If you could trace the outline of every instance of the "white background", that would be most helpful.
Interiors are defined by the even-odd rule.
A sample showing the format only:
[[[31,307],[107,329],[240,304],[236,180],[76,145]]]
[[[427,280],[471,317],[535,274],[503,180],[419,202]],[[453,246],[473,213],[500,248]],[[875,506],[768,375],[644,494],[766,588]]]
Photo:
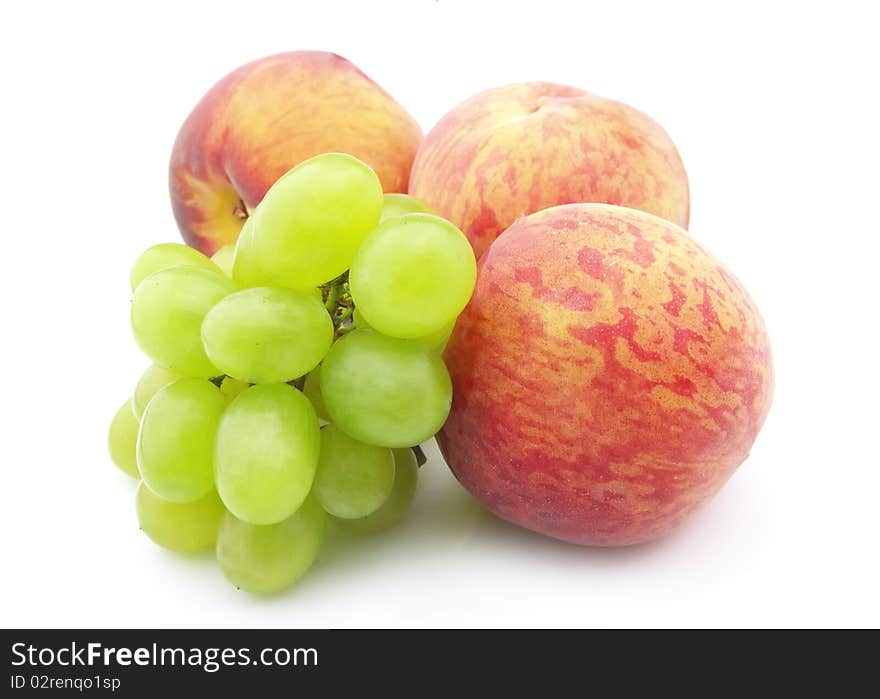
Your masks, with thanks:
[[[1,46],[0,183],[2,188],[0,450],[0,625],[15,626],[785,626],[880,625],[880,496],[878,338],[880,255],[880,165],[876,19],[868,15],[869,3],[737,3],[725,11],[714,3],[469,2],[414,0],[394,4],[371,0],[349,5],[337,2],[151,3],[136,11],[127,3],[17,3],[4,11]],[[157,549],[138,531],[132,504],[134,485],[113,467],[104,447],[107,424],[147,363],[128,334],[128,267],[143,247],[178,237],[166,192],[167,162],[177,128],[196,101],[217,79],[243,62],[281,50],[328,49],[346,56],[393,94],[428,129],[444,112],[479,89],[536,78],[573,84],[631,104],[655,117],[674,137],[688,170],[692,189],[691,232],[741,277],[769,324],[778,383],[772,412],[747,462],[714,501],[666,541],[624,550],[583,549],[539,537],[496,520],[470,501],[434,451],[406,524],[370,543],[327,549],[301,585],[277,599],[254,599],[228,585],[210,559],[183,559]]]

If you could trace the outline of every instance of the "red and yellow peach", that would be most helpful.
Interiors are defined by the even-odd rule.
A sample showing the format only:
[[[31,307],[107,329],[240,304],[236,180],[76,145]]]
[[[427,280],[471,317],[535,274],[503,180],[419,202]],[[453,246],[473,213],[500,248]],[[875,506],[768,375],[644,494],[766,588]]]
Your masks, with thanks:
[[[258,204],[270,186],[291,167],[312,156],[331,151],[350,153],[370,165],[376,172],[386,192],[406,192],[411,165],[422,135],[418,124],[393,98],[346,59],[327,52],[297,51],[266,57],[243,66],[223,78],[204,96],[182,126],[174,145],[170,166],[170,190],[174,214],[185,241],[209,255],[225,245],[234,243],[248,213]]]
[[[655,214],[687,228],[689,213],[688,181],[683,164],[669,136],[655,121],[629,106],[572,87],[535,81],[491,89],[472,97],[448,113],[427,135],[414,162],[409,188],[410,194],[422,199],[465,232],[479,257],[498,235],[520,217],[555,205],[579,202],[597,202],[621,205]]]
[[[769,340],[759,312],[738,280],[681,228],[658,217],[631,209],[599,204],[576,204],[556,207],[522,218],[500,236],[482,257],[474,296],[457,324],[445,354],[454,385],[453,411],[437,440],[455,476],[479,501],[502,518],[547,535],[579,544],[610,546],[641,543],[665,535],[720,489],[747,456],[769,410],[774,385]]]

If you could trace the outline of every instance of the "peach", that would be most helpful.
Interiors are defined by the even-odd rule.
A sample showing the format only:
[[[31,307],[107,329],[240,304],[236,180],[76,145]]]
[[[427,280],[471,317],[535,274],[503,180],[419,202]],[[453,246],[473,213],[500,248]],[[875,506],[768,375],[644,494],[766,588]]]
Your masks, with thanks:
[[[386,192],[406,192],[410,168],[422,135],[418,124],[393,98],[346,59],[327,52],[299,51],[270,56],[244,65],[222,79],[203,97],[181,127],[172,151],[169,180],[173,211],[185,241],[209,255],[225,245],[234,243],[249,212],[258,204],[270,186],[291,167],[312,156],[329,151],[346,152],[368,163],[376,172]]]
[[[629,106],[570,87],[551,83],[531,82],[500,87],[480,93],[453,109],[428,133],[416,156],[408,192],[428,203],[467,234],[478,258],[498,235],[520,217],[558,204],[585,202],[617,204],[656,214],[686,228],[689,215],[688,181],[683,164],[669,136],[655,121]]]
[[[678,226],[645,212],[603,204],[574,204],[551,208],[521,219],[495,241],[481,259],[475,293],[454,330],[445,355],[454,384],[451,415],[437,440],[455,476],[479,501],[502,518],[547,535],[578,544],[612,546],[641,543],[665,535],[716,493],[746,458],[768,412],[772,399],[773,373],[768,335],[757,308],[736,278]]]

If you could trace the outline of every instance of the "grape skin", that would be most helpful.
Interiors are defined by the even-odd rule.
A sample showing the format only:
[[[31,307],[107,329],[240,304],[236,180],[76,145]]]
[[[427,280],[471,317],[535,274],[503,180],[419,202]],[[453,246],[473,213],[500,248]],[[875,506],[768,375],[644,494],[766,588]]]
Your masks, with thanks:
[[[208,378],[220,373],[207,357],[201,339],[201,324],[208,311],[223,298],[238,289],[234,282],[218,272],[194,267],[177,266],[161,270],[150,275],[137,286],[131,306],[131,325],[136,340],[142,349],[154,362],[183,376]]]
[[[260,268],[257,262],[253,235],[254,219],[253,215],[244,222],[238,238],[233,255],[231,274],[234,281],[243,288],[263,286],[269,283],[269,279]]]
[[[383,207],[379,223],[411,213],[422,213],[435,214],[436,212],[431,207],[421,200],[410,195],[398,193],[389,193],[384,195]]]
[[[171,267],[180,265],[197,267],[220,273],[220,269],[212,260],[196,249],[180,243],[162,243],[151,247],[141,254],[132,267],[130,278],[130,287],[133,292],[141,282],[152,273]]]
[[[355,305],[373,328],[386,335],[409,339],[419,338],[440,332],[453,323],[469,301],[476,281],[476,261],[468,239],[449,222],[434,215],[415,213],[388,220],[370,233],[359,247],[351,266],[349,279],[351,294]]]
[[[140,478],[136,460],[136,447],[139,424],[132,408],[132,400],[128,399],[117,411],[110,425],[107,441],[112,461],[121,471],[134,478]]]
[[[321,366],[321,391],[325,405],[333,423],[352,437],[369,444],[390,447],[406,447],[418,444],[435,435],[448,415],[451,404],[452,388],[448,372],[440,357],[417,342],[387,337],[371,330],[357,329],[345,335],[332,346]]]
[[[418,465],[416,457],[411,449],[393,449],[395,468],[394,484],[391,492],[381,507],[376,511],[365,517],[357,519],[338,519],[337,524],[350,534],[361,535],[371,535],[385,530],[396,524],[406,513],[415,495],[418,477]]]
[[[315,499],[310,497],[304,501],[299,509],[288,518],[276,524],[260,526],[241,521],[232,514],[227,513],[221,526],[217,541],[216,554],[223,574],[234,586],[255,594],[271,594],[279,592],[299,579],[313,563],[319,550],[325,526],[326,515]]]
[[[220,418],[226,406],[226,400],[215,385],[204,379],[184,378],[176,381],[159,390],[146,407],[138,436],[137,453],[138,468],[145,483],[158,496],[171,502],[187,502],[199,499],[213,488],[213,445]]]
[[[330,418],[323,401],[320,388],[320,365],[312,370],[306,377],[303,387],[303,393],[311,402],[318,418],[325,422],[330,422]]]
[[[237,518],[253,524],[264,525],[276,523],[288,517],[300,507],[310,491],[317,466],[320,441],[318,421],[311,404],[300,391],[286,384],[259,384],[246,389],[230,403],[220,422],[214,447],[214,467],[217,489],[225,505]]]
[[[163,367],[153,364],[142,375],[136,386],[132,399],[132,406],[137,419],[141,419],[148,403],[156,393],[165,386],[181,377],[169,370]]]
[[[214,549],[219,528],[226,511],[216,492],[212,489],[203,497],[192,502],[176,503],[164,500],[153,493],[142,481],[136,493],[136,512],[141,530],[156,544],[167,549],[181,553],[196,553]]]
[[[232,277],[232,269],[235,247],[232,245],[225,245],[218,250],[212,255],[211,259],[220,270],[224,274],[228,277]]]
[[[230,402],[241,393],[250,386],[250,384],[230,376],[226,376],[222,380],[220,387],[219,386],[221,392],[226,398],[228,402]]]
[[[253,239],[257,265],[277,285],[303,289],[322,285],[337,277],[350,267],[355,252],[365,237],[378,223],[383,205],[382,186],[374,171],[353,156],[337,153],[326,153],[306,160],[287,173],[270,188],[252,217],[254,221]]]
[[[321,449],[313,489],[316,498],[328,513],[343,519],[354,519],[367,516],[379,509],[388,498],[395,480],[395,463],[391,449],[364,444],[350,437],[333,425],[327,425],[321,431]]]
[[[257,287],[231,294],[216,304],[206,315],[201,328],[202,341],[209,360],[224,373],[249,383],[277,383],[289,381],[304,375],[316,366],[327,352],[333,339],[333,323],[324,306],[313,293],[279,288]]]

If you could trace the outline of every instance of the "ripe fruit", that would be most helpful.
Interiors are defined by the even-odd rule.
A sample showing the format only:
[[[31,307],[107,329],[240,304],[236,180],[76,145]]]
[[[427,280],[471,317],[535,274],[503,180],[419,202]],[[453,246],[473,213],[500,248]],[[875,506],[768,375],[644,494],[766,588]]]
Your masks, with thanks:
[[[128,400],[120,406],[111,422],[108,434],[108,447],[112,460],[121,471],[134,478],[140,478],[137,466],[136,455],[136,447],[139,424],[138,419],[133,412],[132,401]]]
[[[184,376],[211,377],[220,373],[207,357],[201,340],[201,324],[207,312],[224,297],[236,290],[234,282],[220,272],[197,267],[178,266],[160,270],[150,275],[137,286],[131,306],[131,325],[135,339],[143,351],[158,364]]]
[[[387,499],[392,489],[395,478],[394,458],[391,449],[369,445],[355,440],[333,425],[327,425],[321,431],[321,448],[318,468],[315,479],[314,492],[318,501],[328,513],[343,519],[356,519],[365,517],[377,511]]]
[[[292,167],[317,154],[335,151],[349,153],[366,162],[376,173],[386,192],[405,192],[412,163],[422,132],[412,117],[383,90],[347,60],[334,54],[314,51],[297,51],[266,57],[244,65],[220,80],[199,102],[180,129],[171,156],[169,180],[173,211],[182,235],[188,243],[210,255],[224,245],[234,243],[247,215],[260,203],[270,186]]]
[[[416,445],[433,436],[442,425],[449,411],[452,389],[447,371],[440,357],[418,342],[388,337],[371,330],[353,330],[333,345],[321,366],[320,387],[325,407],[334,423],[351,436],[368,444],[389,447],[403,447]]]
[[[114,420],[108,438],[112,458],[127,474],[144,479],[136,503],[141,528],[157,544],[183,553],[213,546],[224,575],[237,586],[258,593],[274,592],[296,581],[311,566],[320,545],[326,513],[347,522],[351,533],[378,531],[398,521],[411,503],[418,475],[413,446],[435,435],[449,411],[452,388],[440,352],[473,288],[477,265],[466,237],[449,222],[424,212],[426,205],[407,195],[384,195],[377,175],[366,164],[346,154],[328,153],[313,157],[284,174],[249,217],[234,248],[228,245],[211,258],[179,244],[155,245],[139,258],[133,271],[132,329],[138,342],[154,361]],[[357,279],[359,297],[388,332],[419,337],[413,340],[383,335],[360,319],[355,330],[355,307],[349,277]]]
[[[136,496],[136,511],[140,528],[153,542],[165,548],[182,553],[194,553],[211,550],[215,545],[219,528],[225,513],[225,509],[216,492],[212,490],[200,499],[183,503],[169,502],[157,496],[141,481]]]
[[[131,403],[134,414],[137,420],[141,419],[148,403],[160,389],[181,377],[166,368],[153,364],[143,373],[135,388]]]
[[[254,249],[258,266],[268,280],[277,285],[303,289],[322,285],[341,275],[349,267],[358,247],[369,232],[378,224],[383,206],[382,186],[377,176],[367,165],[348,155],[331,153],[314,157],[302,163],[283,176],[270,189],[254,214]]]
[[[157,271],[180,265],[204,268],[218,273],[222,269],[210,258],[190,246],[178,243],[162,243],[153,246],[140,255],[134,264],[130,273],[130,282],[131,290],[135,291],[138,285],[147,277]]]
[[[312,406],[302,393],[289,385],[280,383],[253,386],[240,393],[226,409],[217,431],[214,455],[216,486],[225,505],[238,519],[257,525],[275,524],[292,515],[301,505],[309,493],[317,466],[320,440],[318,423]]]
[[[207,356],[222,373],[250,383],[268,383],[289,381],[304,375],[318,364],[330,348],[333,337],[333,324],[322,303],[314,294],[280,288],[260,287],[233,293],[216,304],[206,315],[201,328],[202,339]]]
[[[158,391],[150,401],[143,415],[137,443],[137,457],[138,469],[146,485],[160,498],[173,502],[189,502],[201,498],[213,488],[213,446],[219,420],[226,406],[226,401],[218,388],[206,379],[184,378],[169,384]]]
[[[342,530],[350,534],[365,535],[371,535],[387,529],[397,523],[407,511],[414,497],[417,483],[419,469],[416,457],[412,449],[393,449],[394,463],[394,482],[391,492],[379,509],[364,517],[355,519],[337,519],[336,523]]]
[[[467,240],[455,226],[436,216],[420,212],[393,218],[373,230],[362,242],[351,265],[350,282],[352,297],[356,306],[372,328],[390,336],[413,339],[427,336],[441,331],[459,315],[470,298],[476,279],[476,261]]]
[[[218,536],[216,550],[218,562],[225,576],[236,586],[252,593],[269,594],[277,592],[293,583],[311,566],[319,550],[326,518],[325,513],[313,498],[308,498],[296,512],[279,523],[263,526],[243,522],[230,513],[226,514]]]
[[[601,202],[631,207],[656,214],[686,228],[689,214],[688,182],[682,162],[669,136],[656,122],[629,106],[571,87],[534,81],[500,87],[481,92],[453,109],[429,132],[417,154],[410,180],[409,192],[435,208],[439,214],[461,228],[471,242],[478,258],[498,235],[519,217],[554,205],[577,202]]]
[[[621,545],[647,541],[667,533],[713,495],[747,456],[771,405],[773,378],[769,342],[760,313],[735,277],[676,225],[642,212],[599,203],[555,207],[521,219],[499,237],[482,258],[475,294],[457,324],[445,354],[455,389],[451,415],[437,440],[454,474],[476,498],[499,516],[533,530],[578,544]]]

